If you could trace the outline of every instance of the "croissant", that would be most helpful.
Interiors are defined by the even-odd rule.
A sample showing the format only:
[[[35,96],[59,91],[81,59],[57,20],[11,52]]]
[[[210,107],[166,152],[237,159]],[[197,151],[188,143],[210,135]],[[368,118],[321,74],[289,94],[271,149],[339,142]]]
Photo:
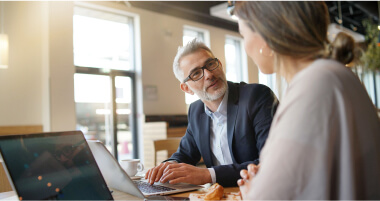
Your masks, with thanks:
[[[217,183],[216,183],[210,187],[204,198],[204,200],[220,200],[222,199],[224,194],[224,190],[223,186],[222,186]]]

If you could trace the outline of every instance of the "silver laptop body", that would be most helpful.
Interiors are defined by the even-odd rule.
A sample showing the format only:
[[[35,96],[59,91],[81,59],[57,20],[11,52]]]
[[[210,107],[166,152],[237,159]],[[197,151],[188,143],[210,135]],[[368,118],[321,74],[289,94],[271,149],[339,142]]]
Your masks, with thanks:
[[[185,183],[175,184],[164,183],[155,182],[154,186],[161,186],[165,189],[162,191],[158,190],[155,192],[147,192],[151,190],[149,188],[148,190],[144,189],[140,190],[142,183],[146,183],[143,185],[150,185],[146,180],[135,181],[134,182],[122,168],[118,162],[103,144],[102,142],[95,140],[87,140],[88,143],[97,163],[104,178],[106,182],[109,187],[135,196],[141,198],[145,198],[146,196],[159,195],[165,195],[183,192],[190,191],[198,189],[203,188],[202,186],[189,184]],[[136,184],[135,182],[139,182],[141,184]],[[167,188],[173,189],[171,190],[165,188]]]

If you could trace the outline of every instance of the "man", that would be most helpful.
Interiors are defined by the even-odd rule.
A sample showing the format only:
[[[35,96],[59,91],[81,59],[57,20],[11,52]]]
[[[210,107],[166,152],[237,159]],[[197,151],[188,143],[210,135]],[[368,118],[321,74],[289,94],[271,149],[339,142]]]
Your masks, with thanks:
[[[246,169],[248,164],[253,163],[257,165],[259,161],[259,155],[267,137],[274,113],[277,107],[276,97],[268,87],[258,84],[234,83],[226,81],[226,77],[220,61],[216,58],[208,47],[194,39],[187,45],[179,48],[173,64],[173,70],[176,77],[181,82],[180,87],[182,91],[191,94],[197,94],[200,99],[190,105],[188,116],[188,127],[185,135],[181,140],[178,150],[170,158],[154,168],[148,170],[145,177],[152,184],[159,181],[163,183],[167,182],[174,183],[184,182],[193,184],[218,183],[224,186],[237,186],[237,181],[240,177],[239,173],[241,169]],[[194,167],[202,157],[207,168]]]

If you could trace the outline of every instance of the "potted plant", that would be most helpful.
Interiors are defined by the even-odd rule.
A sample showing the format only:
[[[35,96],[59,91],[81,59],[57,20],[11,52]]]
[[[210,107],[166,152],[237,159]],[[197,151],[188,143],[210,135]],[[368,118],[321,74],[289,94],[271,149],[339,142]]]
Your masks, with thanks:
[[[379,72],[380,70],[380,50],[379,39],[380,41],[379,31],[377,25],[371,19],[367,19],[362,22],[364,27],[365,27],[366,33],[365,38],[367,46],[367,48],[361,58],[363,67],[366,69]]]
[[[359,66],[361,70],[360,77],[371,98],[373,101],[375,106],[380,107],[380,102],[378,94],[380,94],[380,89],[379,85],[380,81],[380,41],[379,30],[376,23],[374,23],[372,19],[367,19],[362,22],[366,32],[365,38],[366,44],[366,48],[361,56],[360,61],[361,65]],[[378,109],[379,115],[380,117],[380,109]],[[366,79],[363,78],[366,77]]]

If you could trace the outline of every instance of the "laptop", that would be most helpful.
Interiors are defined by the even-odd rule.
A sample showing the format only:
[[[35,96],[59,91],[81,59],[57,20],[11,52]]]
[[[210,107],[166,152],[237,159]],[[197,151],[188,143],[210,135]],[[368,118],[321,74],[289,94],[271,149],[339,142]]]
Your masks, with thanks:
[[[4,164],[4,168],[13,189],[16,193],[19,200],[44,200],[48,199],[57,200],[114,200],[100,171],[89,147],[81,131],[70,131],[68,132],[56,132],[18,135],[0,136],[0,151]]]
[[[102,142],[98,141],[90,141],[89,139],[88,143],[96,160],[106,182],[109,187],[118,190],[135,196],[141,198],[148,198],[154,195],[165,195],[183,192],[190,191],[198,189],[203,188],[203,186],[188,184],[186,183],[174,184],[155,182],[152,186],[145,180],[132,180],[129,176],[123,169],[118,162],[103,144]]]

